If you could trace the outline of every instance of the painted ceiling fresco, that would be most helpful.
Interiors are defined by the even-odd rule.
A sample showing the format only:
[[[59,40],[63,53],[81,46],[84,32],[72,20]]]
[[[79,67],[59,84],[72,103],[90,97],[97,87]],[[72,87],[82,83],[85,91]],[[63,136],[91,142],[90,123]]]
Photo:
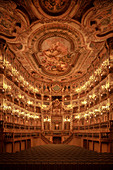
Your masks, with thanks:
[[[76,81],[83,77],[87,73],[93,62],[97,58],[101,58],[107,54],[108,47],[107,40],[113,36],[113,1],[109,0],[67,0],[5,0],[0,0],[0,40],[6,43],[10,50],[15,56],[27,71],[32,77],[39,81],[62,83]]]
[[[68,69],[69,64],[71,61],[72,56],[72,52],[70,50],[70,43],[66,40],[60,37],[53,37],[46,39],[42,44],[42,51],[38,56],[41,63],[48,72],[53,72],[54,74],[58,74],[59,72],[63,72],[67,69]]]

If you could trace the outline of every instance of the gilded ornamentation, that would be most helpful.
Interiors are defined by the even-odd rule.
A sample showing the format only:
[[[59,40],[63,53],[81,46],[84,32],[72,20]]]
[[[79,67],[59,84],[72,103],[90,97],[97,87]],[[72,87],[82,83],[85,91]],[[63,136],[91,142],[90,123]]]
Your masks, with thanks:
[[[57,93],[58,92],[62,89],[61,88],[60,86],[56,84],[57,85],[53,85],[52,88],[52,90]]]
[[[49,12],[54,13],[58,13],[65,9],[67,5],[69,2],[69,0],[41,0],[40,2],[41,6]]]

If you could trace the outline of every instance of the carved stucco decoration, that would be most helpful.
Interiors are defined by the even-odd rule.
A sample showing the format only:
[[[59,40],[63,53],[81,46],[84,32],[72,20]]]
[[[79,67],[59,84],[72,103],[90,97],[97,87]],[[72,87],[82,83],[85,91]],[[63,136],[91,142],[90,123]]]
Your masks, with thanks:
[[[54,15],[52,16],[56,15],[60,15],[66,11],[68,9],[71,2],[70,0],[52,0],[54,1],[46,0],[43,0],[39,1],[40,8],[41,7],[43,10],[44,11],[50,15]],[[34,3],[37,8],[37,4],[38,5],[36,0],[33,0]]]
[[[84,26],[84,32],[85,30],[86,34],[89,34],[90,38],[89,36],[88,42],[90,42],[93,38],[95,41],[96,42],[100,42],[104,41],[108,38],[113,36],[113,3],[107,3],[107,5],[103,4],[103,7],[101,3],[99,5],[97,2],[97,6],[96,6],[92,8],[86,12],[82,19],[82,23]]]
[[[5,1],[1,0],[0,3],[0,37],[2,37],[8,42],[14,42],[18,44],[17,39],[17,38],[20,34],[26,30],[29,25],[29,21],[27,16],[20,10],[16,8],[17,6],[14,2],[10,1]],[[18,47],[21,48],[23,47]]]
[[[54,1],[46,0],[27,0],[25,3],[30,5],[32,11],[34,11],[35,16],[40,19],[45,18],[49,18],[53,17],[53,18],[57,17],[61,18],[68,17],[68,15],[71,19],[72,18],[78,10],[80,6],[81,0],[52,0]]]
[[[26,60],[25,62],[24,60],[24,57],[21,52],[25,50],[26,40],[27,39],[23,37],[25,36],[26,29],[28,33],[28,30],[30,23],[28,18],[26,14],[21,11],[22,10],[17,9],[17,5],[13,2],[9,0],[10,1],[5,1],[1,0],[0,3],[0,38],[5,40],[7,43],[9,47],[15,54],[18,53],[18,56],[16,56],[18,59],[23,60],[23,64],[24,62],[27,64]],[[24,36],[23,35],[24,33]],[[24,38],[24,41],[23,39]]]
[[[69,6],[66,10],[66,7],[63,14],[57,11],[60,14],[54,16],[48,14],[42,9],[40,3],[37,8],[38,1],[32,0],[24,1],[31,9],[35,16],[37,16],[38,20],[30,24],[30,20],[26,14],[17,8],[17,6],[14,2],[10,1],[6,1],[0,0],[0,38],[4,39],[7,43],[10,49],[14,52],[17,59],[21,62],[23,66],[34,79],[47,82],[67,82],[76,80],[81,77],[86,73],[92,62],[99,55],[100,51],[105,48],[106,40],[107,39],[113,36],[113,3],[108,3],[107,5],[98,0],[94,0],[94,7],[89,9],[82,17],[81,23],[71,18],[76,14],[76,13],[80,6],[80,0],[71,0]],[[51,64],[51,59],[53,59],[52,67],[51,65],[49,69],[47,64]],[[61,50],[65,48],[64,52]],[[44,61],[45,58],[48,61]],[[75,4],[74,6],[71,4]],[[59,66],[59,62],[61,63]]]
[[[60,92],[62,89],[62,87],[58,84],[54,84],[56,85],[52,85],[52,91],[56,93]]]
[[[61,107],[61,101],[60,103],[59,99],[55,99],[52,103],[53,108],[57,108],[57,109]]]

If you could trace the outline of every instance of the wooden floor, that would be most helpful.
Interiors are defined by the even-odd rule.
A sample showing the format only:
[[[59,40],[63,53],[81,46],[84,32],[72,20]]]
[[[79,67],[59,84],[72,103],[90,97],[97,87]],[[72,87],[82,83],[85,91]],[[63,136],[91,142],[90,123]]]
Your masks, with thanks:
[[[0,156],[0,167],[5,167],[9,169],[13,169],[15,166],[16,170],[21,168],[21,166],[24,166],[24,170],[27,166],[27,169],[37,169],[32,167],[39,165],[40,166],[45,166],[47,168],[46,166],[61,166],[65,165],[70,166],[68,165],[75,166],[85,166],[83,169],[85,169],[85,168],[87,164],[88,167],[93,166],[93,167],[98,165],[99,166],[103,167],[102,169],[109,166],[111,167],[113,164],[113,153],[99,153],[92,151],[87,150],[83,148],[78,147],[73,145],[54,144],[50,144],[48,145],[43,145],[35,147],[32,148],[27,150],[15,153],[1,153]],[[42,170],[44,169],[42,168],[41,168]]]

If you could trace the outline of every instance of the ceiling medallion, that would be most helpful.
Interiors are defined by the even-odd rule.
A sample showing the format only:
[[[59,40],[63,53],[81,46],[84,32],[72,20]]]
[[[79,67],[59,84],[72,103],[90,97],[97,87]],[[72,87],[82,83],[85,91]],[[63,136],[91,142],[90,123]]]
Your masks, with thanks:
[[[72,58],[72,54],[73,54],[70,50],[70,44],[66,39],[59,37],[53,37],[46,39],[42,44],[42,52],[39,53],[38,56],[39,59],[41,64],[47,72],[53,73],[54,74],[58,74],[66,71],[69,66],[70,62],[71,64]]]
[[[70,0],[42,0],[40,1],[39,2],[39,3],[41,7],[44,11],[46,13],[50,15],[56,16],[60,15],[65,12],[68,8],[71,2]]]
[[[82,48],[84,45],[84,41],[82,33],[79,31],[81,27],[78,23],[71,21],[69,22],[66,20],[58,20],[54,19],[48,23],[44,22],[43,25],[38,22],[34,25],[32,26],[32,30],[34,30],[30,36],[29,35],[28,44],[29,47],[27,53],[29,53],[29,59],[31,64],[35,69],[37,73],[47,77],[50,78],[50,77],[56,81],[59,81],[55,79],[57,78],[61,79],[63,78],[60,78],[65,76],[74,74],[74,68],[77,63],[81,53]],[[70,22],[72,23],[76,27],[70,26]],[[76,69],[80,69],[77,66]]]

